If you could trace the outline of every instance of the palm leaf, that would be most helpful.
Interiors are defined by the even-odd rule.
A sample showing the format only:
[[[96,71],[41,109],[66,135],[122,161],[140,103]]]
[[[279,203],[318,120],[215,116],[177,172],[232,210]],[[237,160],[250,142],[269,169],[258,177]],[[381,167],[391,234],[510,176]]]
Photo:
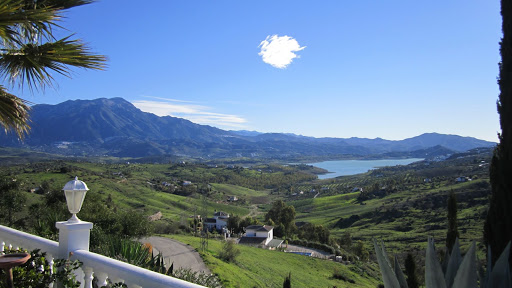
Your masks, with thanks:
[[[30,9],[26,9],[23,1],[17,0],[4,0],[0,2],[0,37],[4,41],[3,45],[7,47],[13,46],[15,44],[20,45],[27,39],[34,39],[34,35],[51,35],[51,27],[60,17],[58,9],[49,8]]]
[[[12,131],[17,134],[18,138],[23,139],[24,137],[30,130],[29,119],[30,102],[23,99],[19,98],[14,95],[10,94],[5,91],[4,87],[0,86],[0,125],[2,125],[6,133]]]
[[[24,2],[26,10],[27,9],[52,8],[61,9],[67,9],[88,4],[92,3],[95,1],[93,0],[26,0],[22,2]]]
[[[91,69],[101,70],[105,67],[104,63],[106,59],[101,55],[93,55],[86,46],[78,40],[71,40],[67,37],[55,42],[48,42],[42,45],[28,44],[24,44],[18,49],[4,49],[0,57],[0,74],[7,80],[13,82],[19,79],[20,85],[27,84],[31,89],[35,86],[39,86],[43,89],[47,86],[52,86],[53,78],[50,73],[50,70],[69,77],[70,73],[69,66]]]

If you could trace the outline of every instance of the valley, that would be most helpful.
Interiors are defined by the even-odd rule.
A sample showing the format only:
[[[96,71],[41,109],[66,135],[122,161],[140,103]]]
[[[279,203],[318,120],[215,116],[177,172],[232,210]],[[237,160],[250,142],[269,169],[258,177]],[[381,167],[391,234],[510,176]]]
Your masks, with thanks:
[[[325,171],[305,164],[289,165],[256,163],[245,166],[178,161],[166,164],[135,163],[131,162],[103,163],[67,159],[20,164],[10,164],[0,167],[0,175],[16,179],[20,184],[20,189],[27,199],[22,208],[14,214],[12,226],[34,232],[43,231],[47,237],[53,237],[51,231],[42,230],[30,222],[29,215],[35,211],[30,207],[48,200],[48,195],[61,193],[62,185],[76,176],[88,184],[89,190],[79,218],[99,224],[95,229],[102,229],[98,211],[136,212],[145,217],[161,212],[161,218],[149,223],[152,229],[140,233],[166,235],[199,248],[199,238],[193,237],[194,215],[212,216],[215,211],[220,211],[265,224],[265,215],[276,201],[281,200],[294,208],[296,213],[294,223],[299,232],[308,223],[326,228],[330,235],[329,245],[351,260],[350,266],[324,260],[310,260],[313,266],[304,266],[304,256],[284,255],[280,252],[240,246],[243,255],[236,263],[226,263],[218,259],[220,244],[216,239],[221,235],[212,235],[209,249],[201,254],[207,265],[222,280],[225,287],[238,287],[237,280],[229,276],[244,269],[242,280],[260,287],[269,287],[261,283],[274,283],[271,287],[278,287],[288,270],[312,278],[304,283],[325,283],[329,285],[344,285],[345,281],[332,278],[333,271],[337,269],[356,282],[356,287],[374,287],[381,281],[371,243],[372,238],[382,239],[391,254],[398,254],[402,262],[407,253],[413,253],[420,265],[423,261],[427,236],[433,236],[440,247],[444,246],[447,228],[446,212],[448,194],[453,190],[458,200],[458,222],[462,251],[466,250],[472,240],[478,242],[478,254],[483,257],[484,248],[482,244],[483,228],[490,193],[489,170],[492,149],[485,148],[456,153],[443,160],[427,160],[401,166],[385,167],[360,174],[321,180],[316,175]],[[254,265],[249,264],[253,256],[271,260],[273,256],[289,260],[287,268],[279,267],[278,261],[265,268],[265,260]],[[369,258],[363,261],[355,251],[356,243],[364,248]],[[342,240],[348,234],[353,244],[347,246]],[[268,278],[265,282],[259,282],[263,272]],[[289,235],[290,240],[298,239],[299,234]],[[306,272],[316,266],[315,273]]]

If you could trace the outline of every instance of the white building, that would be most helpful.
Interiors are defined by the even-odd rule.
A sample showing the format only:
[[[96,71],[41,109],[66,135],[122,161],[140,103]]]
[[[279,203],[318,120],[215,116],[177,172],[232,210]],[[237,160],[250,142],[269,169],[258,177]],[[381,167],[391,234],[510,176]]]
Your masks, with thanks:
[[[273,226],[263,225],[252,225],[245,228],[246,234],[242,237],[241,237],[238,243],[241,244],[256,246],[266,247],[271,249],[279,247],[282,244],[283,240],[273,238]]]
[[[213,229],[220,231],[224,228],[226,228],[229,217],[229,214],[225,212],[219,211],[220,212],[215,212],[213,218],[208,218],[205,220],[205,224],[207,228],[209,231],[213,231]]]

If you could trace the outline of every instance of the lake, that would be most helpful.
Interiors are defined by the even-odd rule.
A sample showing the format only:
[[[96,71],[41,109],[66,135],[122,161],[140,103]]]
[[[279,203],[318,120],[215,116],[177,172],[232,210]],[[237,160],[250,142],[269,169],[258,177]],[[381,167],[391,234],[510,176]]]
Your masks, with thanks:
[[[319,179],[325,179],[334,178],[340,176],[352,175],[357,174],[364,173],[370,170],[386,166],[407,165],[411,163],[424,160],[425,159],[419,158],[409,158],[405,159],[391,159],[369,160],[347,160],[327,161],[314,163],[310,163],[307,165],[312,165],[329,171],[330,173],[318,175]]]

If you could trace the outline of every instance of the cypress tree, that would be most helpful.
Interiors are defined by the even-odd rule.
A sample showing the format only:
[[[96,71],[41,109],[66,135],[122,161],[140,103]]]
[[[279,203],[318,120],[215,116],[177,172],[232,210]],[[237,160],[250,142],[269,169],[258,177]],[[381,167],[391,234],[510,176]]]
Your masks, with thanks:
[[[283,288],[291,288],[291,271],[288,276],[286,276],[284,281],[283,284]]]
[[[408,253],[406,258],[405,261],[405,274],[407,277],[407,284],[409,288],[417,288],[419,287],[418,278],[416,274],[416,265],[412,254]]]
[[[456,196],[452,189],[451,191],[447,202],[448,203],[447,207],[448,228],[446,240],[446,246],[450,252],[451,253],[454,243],[455,245],[456,238],[460,236],[459,235],[457,224],[457,205]]]
[[[508,0],[501,0],[502,29],[503,35],[500,45],[501,62],[499,64],[499,74],[498,83],[500,90],[497,107],[500,118],[501,133],[498,135],[499,139],[499,143],[494,152],[491,163],[490,174],[490,180],[492,188],[492,193],[487,218],[484,227],[484,235],[485,243],[491,247],[493,262],[494,263],[504,249],[508,242],[512,240],[512,141],[512,49],[512,1]]]

